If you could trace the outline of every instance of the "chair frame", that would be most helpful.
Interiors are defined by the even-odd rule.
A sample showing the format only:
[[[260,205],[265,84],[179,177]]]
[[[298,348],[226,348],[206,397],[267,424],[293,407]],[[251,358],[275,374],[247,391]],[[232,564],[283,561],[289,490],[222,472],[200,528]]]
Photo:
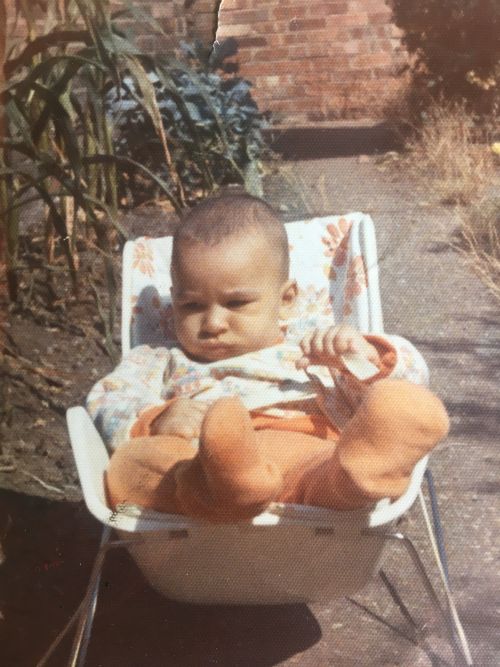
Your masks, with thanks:
[[[458,660],[467,665],[473,664],[467,643],[451,593],[441,524],[433,480],[425,457],[415,467],[409,488],[401,498],[391,503],[381,501],[370,512],[362,514],[361,523],[357,518],[360,513],[343,513],[317,508],[289,505],[274,511],[272,507],[251,522],[253,526],[270,527],[279,524],[307,523],[313,530],[326,532],[334,541],[338,536],[338,526],[343,527],[352,518],[364,539],[396,542],[402,545],[411,559],[422,584],[434,608],[446,626]],[[166,539],[186,537],[196,522],[186,517],[148,513],[143,516],[134,516],[121,511],[113,512],[106,506],[103,477],[109,458],[107,450],[88,413],[81,407],[72,407],[67,412],[68,429],[85,501],[88,509],[103,526],[100,545],[94,563],[84,598],[75,613],[38,663],[38,667],[42,667],[70,629],[77,624],[68,664],[72,667],[82,667],[85,663],[98,597],[102,569],[108,551],[117,548],[133,548],[144,543],[154,533],[156,537]],[[402,533],[387,529],[413,505],[418,496],[445,592],[446,603],[443,607],[417,550],[410,538]],[[359,239],[368,275],[369,305],[369,331],[376,333],[384,332],[379,290],[377,256],[373,223],[366,215],[359,226]],[[123,256],[124,271],[122,297],[122,349],[125,355],[130,349],[130,325],[131,317],[130,282],[126,267],[131,267],[133,242],[125,244]],[[430,522],[421,485],[425,475],[431,503],[433,527]],[[112,539],[113,529],[118,531],[119,539]],[[404,615],[411,619],[405,607],[400,605]],[[130,532],[131,537],[123,538]],[[343,515],[339,524],[339,515]]]

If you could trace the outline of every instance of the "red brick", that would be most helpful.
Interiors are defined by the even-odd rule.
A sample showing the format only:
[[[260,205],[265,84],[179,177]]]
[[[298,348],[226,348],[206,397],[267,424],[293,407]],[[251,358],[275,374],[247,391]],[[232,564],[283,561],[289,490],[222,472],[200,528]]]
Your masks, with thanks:
[[[393,49],[393,47],[390,40],[388,39],[378,39],[375,43],[378,49],[378,50],[387,52],[392,53]]]
[[[269,48],[255,49],[254,54],[253,52],[252,62],[259,62],[263,61],[267,62],[285,60],[289,57],[289,47],[276,47],[274,48]]]
[[[304,4],[303,0],[274,0],[274,4],[276,5],[283,6],[303,6]]]
[[[324,95],[324,93],[331,89],[331,84],[323,82],[320,84],[313,82],[304,85],[305,90],[305,94],[310,97],[315,97],[320,100]]]
[[[371,25],[384,25],[390,23],[391,19],[391,12],[378,12],[376,13],[372,13],[368,14],[368,20]]]
[[[306,51],[307,57],[311,57],[313,58],[325,56],[332,55],[332,50],[335,46],[335,45],[328,42],[311,42],[306,45]],[[336,47],[339,48],[339,45]]]
[[[254,77],[254,82],[257,89],[261,91],[267,88],[271,88],[288,83],[288,76],[271,75],[269,76],[258,76]]]
[[[357,40],[364,39],[370,35],[372,30],[371,26],[368,25],[364,26],[351,28],[346,31],[349,39],[353,39]]]
[[[331,82],[335,84],[340,83],[345,83],[352,84],[357,81],[367,81],[373,78],[372,70],[360,70],[344,69],[342,70],[331,71],[329,77]]]
[[[277,34],[266,34],[266,38],[268,46],[272,47],[277,46],[281,46],[286,43],[285,40],[285,35],[279,34],[275,33]]]
[[[324,18],[297,19],[292,18],[289,22],[288,29],[292,31],[313,30],[325,28],[326,26],[326,22]]]
[[[303,98],[305,94],[305,90],[303,86],[283,86],[279,85],[268,90],[264,99],[268,100],[294,100],[298,99]]]
[[[270,108],[271,108],[294,111],[294,112],[301,111],[313,111],[318,105],[316,101],[312,98],[303,97],[293,100],[272,101],[272,107],[270,103]]]
[[[244,36],[251,35],[255,34],[255,30],[251,25],[245,24],[239,25],[235,25],[219,24],[216,32],[217,39],[224,39],[227,37],[234,37],[236,38]]]
[[[330,80],[328,71],[313,71],[313,75],[309,72],[298,72],[294,77],[294,81],[297,83],[302,83],[309,84],[313,81],[319,85],[324,86],[328,86]]]
[[[295,33],[291,33],[283,35],[283,43],[287,44],[306,43],[313,39],[316,33],[297,32],[293,32]]]
[[[306,6],[291,6],[289,7],[277,7],[272,10],[272,15],[277,19],[283,19],[304,18],[306,15]]]
[[[235,36],[241,49],[235,59],[241,65],[240,74],[247,77],[254,84],[253,93],[262,110],[268,108],[287,119],[307,119],[344,118],[367,115],[382,107],[398,86],[406,85],[394,73],[408,58],[401,44],[401,33],[390,20],[391,14],[384,0],[223,0],[218,37]],[[199,36],[208,45],[212,40],[217,18],[215,11],[217,0],[195,0],[186,11],[184,0],[136,0],[136,4],[163,21],[174,45],[179,38]],[[149,26],[140,26],[133,22],[140,35],[139,43],[152,52],[171,47],[170,40],[162,40],[152,34]],[[111,0],[115,9],[122,6],[122,0]]]
[[[386,53],[373,53],[368,54],[363,54],[355,56],[351,59],[351,67],[354,69],[358,68],[363,69],[373,68],[377,67],[390,65],[392,61],[390,54]]]
[[[366,5],[369,11],[385,11],[392,15],[392,10],[391,5],[393,4],[391,0],[362,0]]]
[[[372,69],[373,76],[377,79],[390,79],[394,78],[394,67],[380,67]]]
[[[315,2],[310,4],[308,8],[308,15],[313,16],[325,17],[327,16],[334,15],[345,14],[349,12],[349,5],[347,1],[342,2],[320,2],[322,3]]]
[[[300,83],[298,80],[298,76],[293,74],[271,74],[268,76],[254,76],[253,79],[256,88],[271,88],[274,86],[285,86],[289,84],[296,83]]]
[[[287,21],[282,21],[272,20],[274,21],[265,22],[258,25],[259,34],[284,34],[287,30]]]
[[[238,46],[241,48],[255,47],[259,47],[268,46],[268,39],[263,36],[259,36],[251,36],[241,37],[237,39]]]
[[[244,9],[251,8],[254,3],[251,2],[251,0],[223,0],[222,7],[223,11]],[[217,3],[213,0],[210,3],[214,9]],[[197,3],[194,5],[197,6]]]
[[[191,6],[190,11],[197,14],[208,13],[214,13],[216,6],[216,0],[196,0]]]
[[[297,61],[284,61],[280,62],[242,63],[240,72],[245,73],[246,76],[263,75],[286,74],[295,72],[297,69]],[[308,69],[311,70],[310,63],[306,62],[300,62],[300,70]]]
[[[258,10],[244,10],[232,12],[226,12],[222,11],[220,17],[219,25],[232,24],[254,24],[266,21],[270,18],[268,9],[260,9]]]
[[[391,25],[381,25],[373,28],[373,29],[378,37],[382,37],[382,38],[386,37],[390,38],[392,33],[392,30]]]
[[[359,13],[350,13],[336,16],[332,16],[326,17],[326,28],[337,28],[343,26],[354,27],[367,25],[368,21],[368,16],[364,11]]]
[[[312,63],[312,67],[313,71],[326,71],[328,72],[332,70],[348,68],[349,66],[350,59],[347,55],[339,54],[340,55],[330,56],[326,58],[321,58],[315,59]]]

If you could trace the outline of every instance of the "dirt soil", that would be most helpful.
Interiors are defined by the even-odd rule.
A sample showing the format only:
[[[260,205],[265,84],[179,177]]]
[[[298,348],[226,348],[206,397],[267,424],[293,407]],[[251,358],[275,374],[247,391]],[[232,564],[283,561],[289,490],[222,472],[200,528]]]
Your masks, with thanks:
[[[290,219],[315,214],[364,210],[376,221],[386,331],[409,337],[425,355],[431,370],[433,388],[444,398],[452,419],[452,433],[432,457],[444,522],[451,579],[476,665],[486,667],[500,664],[498,538],[499,497],[498,408],[495,399],[499,376],[500,320],[498,306],[448,243],[455,227],[453,212],[434,201],[407,178],[396,155],[381,157],[367,147],[367,155],[318,159],[294,153],[279,172],[270,168],[265,180],[266,197]],[[0,417],[0,643],[4,666],[21,667],[35,665],[81,601],[101,531],[84,506],[63,417],[68,406],[82,404],[93,383],[113,367],[90,280],[84,279],[78,299],[73,298],[61,272],[54,278],[52,291],[47,291],[43,269],[31,268],[20,305],[11,307],[5,329],[7,346]],[[283,665],[386,666],[459,665],[433,616],[411,565],[401,553],[389,555],[383,566],[419,623],[430,619],[424,630],[427,648],[418,647],[409,635],[409,626],[379,579],[353,599],[323,605],[257,608],[249,607],[196,607],[167,601],[151,591],[126,553],[114,552],[106,565],[87,664],[91,666],[188,665],[258,666]],[[143,208],[123,217],[132,236],[166,234],[171,229],[174,217],[157,208]],[[421,548],[430,570],[435,571],[416,506],[402,522]],[[106,306],[102,269],[83,253],[82,276],[90,275]],[[70,641],[66,639],[48,664],[66,665]],[[41,248],[27,227],[33,268],[39,264]],[[116,264],[119,271],[120,253],[116,248]],[[112,335],[119,342],[118,324]],[[297,195],[299,181],[304,191]]]

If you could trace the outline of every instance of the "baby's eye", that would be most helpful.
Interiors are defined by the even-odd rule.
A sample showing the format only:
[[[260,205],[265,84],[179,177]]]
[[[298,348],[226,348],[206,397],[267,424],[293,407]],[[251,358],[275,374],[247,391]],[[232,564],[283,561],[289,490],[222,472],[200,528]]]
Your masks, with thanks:
[[[232,309],[237,309],[243,307],[248,304],[250,303],[250,301],[241,299],[239,300],[235,299],[228,302],[227,303],[227,307],[231,308]]]
[[[194,302],[189,302],[181,303],[180,306],[182,309],[190,311],[194,311],[198,310],[203,307],[201,306],[203,305],[198,302],[196,302],[192,301]]]

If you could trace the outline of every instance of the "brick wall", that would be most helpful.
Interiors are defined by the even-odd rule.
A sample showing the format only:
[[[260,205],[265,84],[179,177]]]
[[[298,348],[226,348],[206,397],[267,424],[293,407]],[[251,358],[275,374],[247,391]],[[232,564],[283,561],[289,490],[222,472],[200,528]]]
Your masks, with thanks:
[[[327,120],[379,116],[390,98],[402,84],[395,74],[405,60],[397,29],[390,21],[391,12],[383,0],[241,0],[223,0],[217,38],[235,36],[240,46],[239,58],[241,73],[254,83],[254,93],[262,108],[270,109],[291,122]]]
[[[240,74],[254,83],[253,93],[262,109],[274,112],[275,118],[293,124],[304,122],[381,116],[386,103],[402,85],[396,74],[406,57],[401,47],[397,29],[390,21],[390,12],[384,0],[221,0],[135,0],[135,4],[152,13],[170,37],[167,41],[155,35],[147,24],[133,24],[142,47],[151,52],[160,52],[180,39],[200,38],[207,44],[212,42],[217,24],[217,12],[220,4],[217,38],[235,37],[239,46],[238,61],[240,65]],[[112,0],[111,7],[115,10],[123,7],[121,0]]]

